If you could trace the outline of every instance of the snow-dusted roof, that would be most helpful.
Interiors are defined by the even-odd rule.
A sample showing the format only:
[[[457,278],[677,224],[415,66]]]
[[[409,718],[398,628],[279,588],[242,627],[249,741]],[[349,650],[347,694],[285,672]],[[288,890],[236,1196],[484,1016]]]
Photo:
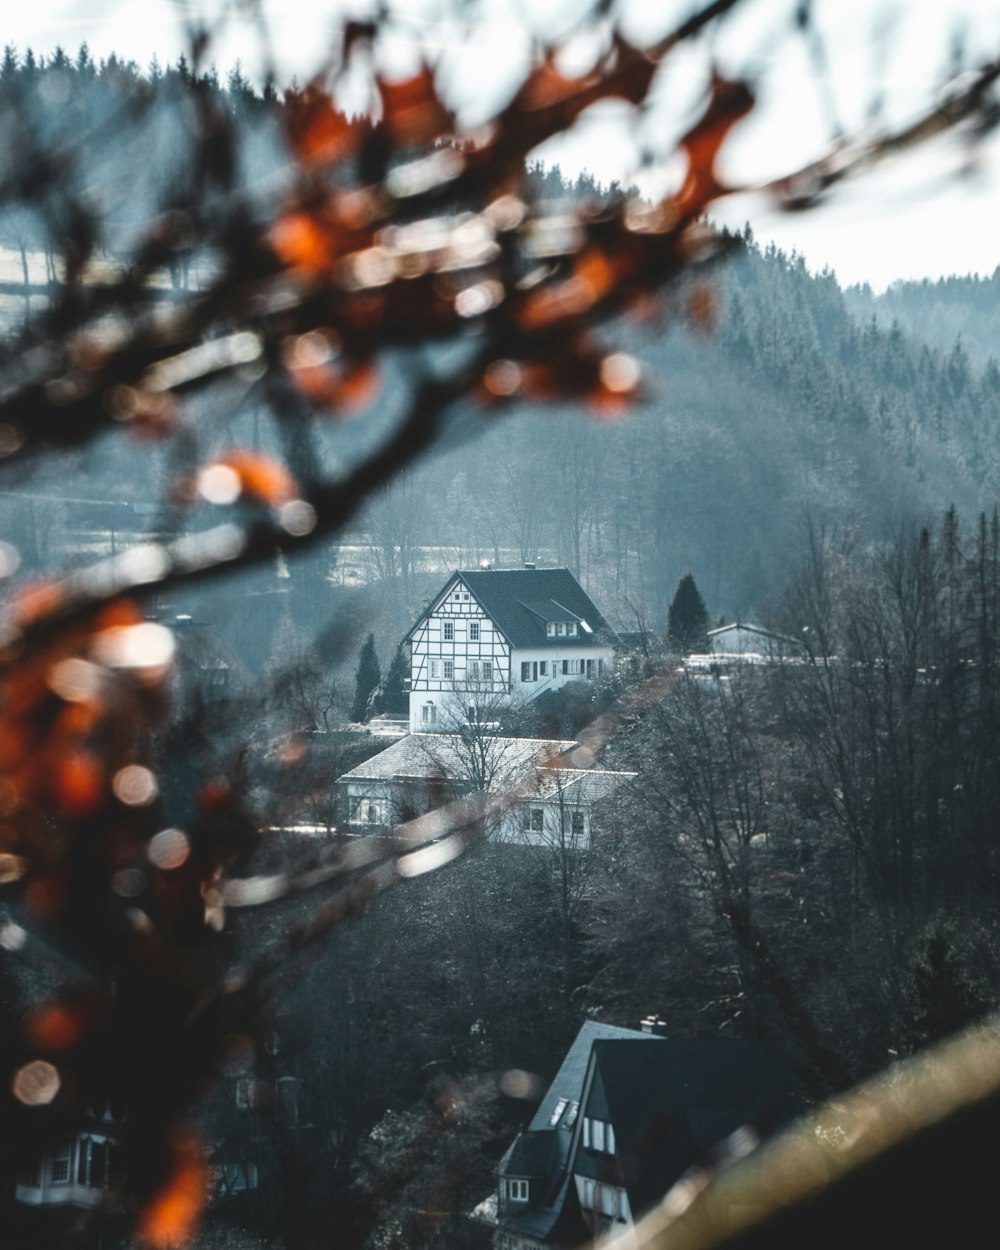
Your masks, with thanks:
[[[468,771],[470,750],[474,749],[461,734],[438,734],[420,733],[408,735],[341,776],[340,781],[361,780],[365,781],[388,780],[399,778],[429,778],[435,775],[460,776]],[[475,746],[484,754],[497,781],[502,782],[533,767],[541,767],[550,761],[555,761],[576,744],[570,740],[532,739],[487,736],[477,740]]]

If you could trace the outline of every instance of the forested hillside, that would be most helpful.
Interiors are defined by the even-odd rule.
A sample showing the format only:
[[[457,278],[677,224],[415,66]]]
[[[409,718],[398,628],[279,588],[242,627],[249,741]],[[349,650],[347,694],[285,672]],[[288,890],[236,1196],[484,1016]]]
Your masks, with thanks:
[[[955,363],[964,352],[974,366],[982,368],[997,353],[1000,340],[1000,268],[985,276],[968,275],[918,281],[897,281],[877,296],[867,287],[851,287],[846,292],[849,308],[863,322],[875,317],[884,328],[896,322],[904,332],[948,354],[960,343]]]
[[[843,294],[832,273],[810,274],[802,260],[759,245],[747,234],[707,280],[622,331],[621,341],[644,365],[646,400],[626,418],[523,406],[508,420],[500,407],[470,412],[455,428],[450,448],[401,477],[345,540],[277,584],[256,574],[246,593],[268,600],[252,632],[239,614],[226,622],[224,607],[196,602],[251,668],[260,668],[272,653],[279,621],[318,614],[337,592],[378,617],[380,650],[393,645],[447,568],[463,563],[555,560],[576,570],[623,628],[642,618],[662,632],[669,595],[684,570],[694,569],[714,617],[764,614],[801,551],[806,525],[849,525],[863,541],[893,535],[903,523],[953,503],[966,512],[990,506],[1000,487],[1000,458],[994,434],[1000,414],[1000,369],[986,354],[1000,306],[995,278],[898,285],[878,299],[858,290]],[[113,125],[117,142],[88,149],[77,169],[101,183],[111,225],[104,265],[128,268],[133,227],[174,182],[180,197],[186,169],[183,98],[194,108],[236,116],[241,143],[227,154],[238,184],[279,194],[286,173],[276,135],[289,96],[259,95],[236,70],[223,86],[213,71],[194,74],[186,63],[145,71],[114,59],[96,66],[85,49],[41,63],[8,47],[0,71],[0,108],[32,110],[41,121],[20,143],[62,142],[77,123],[89,137]],[[164,521],[153,507],[167,467],[159,451],[105,446],[27,488],[36,500],[0,502],[23,551],[42,566],[65,556],[64,544],[127,542]],[[26,198],[0,220],[0,238],[20,264],[8,269],[3,304],[9,319],[45,308],[47,280],[60,280],[50,250],[61,226]],[[371,400],[363,418],[324,432],[329,463],[347,462],[397,418],[407,364],[404,353]],[[280,438],[250,394],[206,415],[195,436],[207,452],[236,441],[276,450]],[[165,250],[160,298],[180,297],[212,269],[212,255],[185,253],[182,237]],[[538,171],[532,181],[537,195],[601,202],[601,191],[587,176],[567,185],[556,170]],[[128,176],[140,150],[158,152],[150,179]],[[59,498],[109,500],[120,512],[59,503]],[[20,154],[12,147],[4,158],[13,177]]]

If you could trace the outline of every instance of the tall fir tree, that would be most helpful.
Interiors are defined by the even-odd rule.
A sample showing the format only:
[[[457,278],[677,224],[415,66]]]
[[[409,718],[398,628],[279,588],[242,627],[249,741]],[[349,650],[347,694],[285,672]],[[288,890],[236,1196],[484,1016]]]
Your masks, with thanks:
[[[382,711],[389,715],[405,715],[408,711],[407,693],[405,684],[410,672],[409,658],[401,646],[394,655],[382,686]]]
[[[369,720],[368,700],[380,683],[381,671],[375,648],[374,635],[369,633],[360,651],[356,679],[355,692],[350,715],[352,722],[359,723]]]
[[[671,647],[685,654],[708,651],[709,646],[708,635],[709,615],[704,601],[692,574],[687,571],[680,580],[668,613],[667,644]]]

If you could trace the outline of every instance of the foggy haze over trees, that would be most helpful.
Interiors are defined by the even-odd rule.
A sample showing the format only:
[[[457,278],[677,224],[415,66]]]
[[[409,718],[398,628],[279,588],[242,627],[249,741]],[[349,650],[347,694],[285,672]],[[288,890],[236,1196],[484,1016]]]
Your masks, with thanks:
[[[0,320],[0,574],[20,573],[0,634],[0,1012],[2,1213],[88,1116],[120,1117],[123,1153],[88,1136],[76,1181],[102,1190],[100,1211],[157,1249],[187,1240],[204,1250],[342,1244],[374,1250],[481,1250],[485,1236],[465,1216],[494,1184],[497,1159],[585,1015],[627,1025],[655,1009],[678,1038],[770,1038],[788,1054],[811,1100],[834,1095],[980,1018],[997,998],[1000,673],[1000,367],[989,351],[1000,302],[996,277],[842,291],[832,273],[705,221],[722,189],[714,162],[729,129],[754,106],[749,85],[719,77],[678,142],[684,180],[662,203],[526,163],[542,137],[568,128],[588,100],[644,101],[657,63],[733,5],[719,3],[647,53],[616,36],[604,60],[578,80],[542,60],[491,130],[459,143],[429,68],[402,84],[376,77],[383,117],[345,119],[322,82],[258,91],[237,68],[221,79],[200,48],[170,67],[7,48],[0,64]],[[445,710],[455,739],[462,796],[375,834],[349,826],[335,783],[383,746],[358,723],[407,711],[405,634],[450,569],[566,564],[623,636],[617,668],[527,704],[472,679]],[[496,731],[575,738],[586,760],[629,777],[595,813],[587,851],[573,847],[570,799],[545,845],[504,844],[486,801],[511,749]],[[769,663],[685,667],[719,617],[765,624],[795,645]],[[775,185],[785,207],[801,208],[880,152],[878,142]],[[926,123],[993,125],[995,68],[986,67]],[[378,43],[378,23],[344,27],[345,60]],[[65,1234],[86,1247],[105,1230],[82,1216]],[[21,1246],[42,1247],[49,1233],[18,1223]]]

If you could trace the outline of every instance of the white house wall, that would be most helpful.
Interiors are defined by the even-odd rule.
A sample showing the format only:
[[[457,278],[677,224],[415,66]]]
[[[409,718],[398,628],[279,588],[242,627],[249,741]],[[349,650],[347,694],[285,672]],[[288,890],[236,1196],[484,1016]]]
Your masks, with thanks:
[[[429,616],[418,626],[411,639],[410,732],[446,731],[454,727],[461,708],[463,692],[471,692],[477,704],[482,705],[495,696],[507,696],[510,691],[510,650],[506,641],[460,579],[456,579],[438,600]],[[491,666],[491,676],[487,681],[482,676],[484,662]],[[472,638],[474,624],[479,626],[479,639]],[[450,677],[445,678],[446,664],[452,665]],[[451,627],[452,638],[446,638],[446,625]],[[472,665],[478,665],[478,676],[473,675]]]
[[[605,646],[582,647],[577,646],[561,649],[556,645],[552,647],[514,650],[511,659],[513,677],[512,690],[515,698],[533,699],[546,692],[558,690],[571,681],[594,680],[610,672],[613,662],[613,649]],[[526,682],[522,680],[522,664],[530,665],[529,678]],[[588,677],[587,660],[592,663]],[[564,661],[567,672],[563,673]]]

